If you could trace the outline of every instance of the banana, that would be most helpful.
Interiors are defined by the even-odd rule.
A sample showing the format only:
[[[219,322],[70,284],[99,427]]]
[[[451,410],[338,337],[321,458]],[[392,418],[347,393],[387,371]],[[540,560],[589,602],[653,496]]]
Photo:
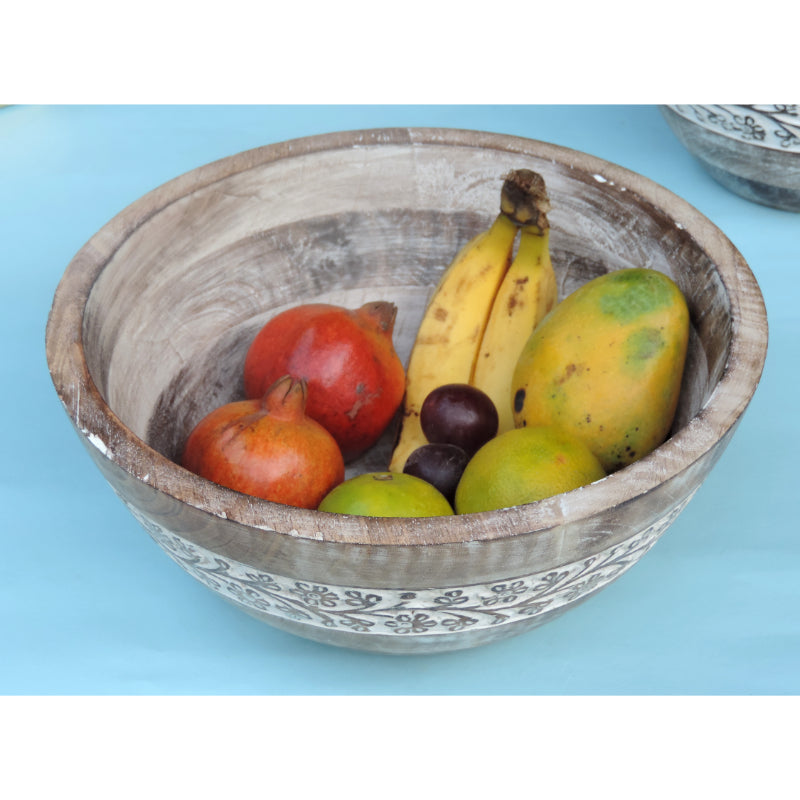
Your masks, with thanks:
[[[526,222],[521,229],[518,249],[494,299],[482,339],[474,370],[469,382],[489,395],[497,408],[499,420],[498,434],[514,428],[513,401],[511,394],[512,377],[517,361],[530,334],[557,302],[558,290],[549,250],[549,225],[546,214],[550,207],[543,179],[536,173],[526,170],[519,170],[515,173],[518,186],[522,182],[521,191],[513,195],[508,192],[504,196],[508,203],[504,211],[519,222]]]
[[[434,388],[449,383],[469,383],[495,295],[510,265],[518,226],[502,209],[490,227],[473,238],[459,252],[444,272],[427,306],[412,349],[406,371],[406,388],[399,431],[389,465],[389,471],[401,472],[409,455],[427,442],[422,430],[419,416],[423,401]]]

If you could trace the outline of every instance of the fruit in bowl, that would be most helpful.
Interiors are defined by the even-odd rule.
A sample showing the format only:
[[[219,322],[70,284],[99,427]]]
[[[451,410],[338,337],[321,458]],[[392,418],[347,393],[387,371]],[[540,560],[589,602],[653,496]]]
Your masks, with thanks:
[[[651,549],[686,506],[730,441],[757,387],[767,350],[766,314],[758,285],[742,256],[709,220],[680,198],[639,175],[586,154],[518,137],[471,131],[396,129],[337,133],[259,148],[194,170],[142,197],[100,230],[69,264],[55,295],[47,330],[47,360],[58,396],[90,458],[151,537],[190,575],[243,611],[278,628],[330,644],[387,653],[441,652],[482,645],[530,631],[568,611],[625,574]],[[544,176],[551,201],[549,248],[562,297],[599,275],[646,264],[673,279],[686,299],[692,323],[677,414],[666,440],[648,455],[602,479],[556,497],[493,511],[407,518],[324,513],[250,497],[202,478],[179,464],[181,448],[193,427],[214,408],[238,397],[246,350],[267,319],[292,306],[320,301],[353,309],[374,298],[386,298],[398,306],[394,338],[399,359],[406,364],[433,288],[462,245],[491,226],[502,177],[522,165]],[[354,471],[384,470],[393,445],[384,438],[348,466]],[[321,174],[337,191],[321,194],[308,176]]]
[[[300,304],[273,317],[260,330],[249,347],[244,365],[244,389],[248,398],[258,398],[282,375],[289,374],[302,378],[308,385],[307,413],[331,433],[339,445],[346,461],[352,461],[375,444],[395,414],[403,398],[405,371],[393,345],[392,336],[397,309],[393,302],[373,301],[352,310],[325,303]]]
[[[456,513],[463,514],[495,510],[539,501],[546,498],[574,490],[604,478],[606,474],[600,462],[585,442],[562,429],[550,426],[535,426],[512,429],[487,442],[473,457],[466,466],[457,487],[454,500]]]
[[[666,438],[677,408],[689,336],[689,311],[680,289],[666,274],[647,268],[627,268],[602,275],[577,288],[559,305],[549,248],[547,212],[551,209],[543,176],[530,170],[515,170],[506,177],[501,190],[501,211],[490,228],[462,247],[440,279],[416,335],[407,379],[392,340],[397,308],[388,301],[374,301],[352,310],[325,303],[301,304],[275,315],[262,327],[248,349],[244,365],[244,390],[250,400],[227,404],[205,417],[189,437],[181,463],[201,476],[248,494],[301,507],[334,510],[348,505],[330,501],[326,493],[345,478],[339,451],[323,439],[333,437],[350,462],[374,445],[404,399],[404,410],[390,465],[395,473],[424,479],[462,513],[502,508],[536,501],[583,486],[648,454]],[[392,507],[402,516],[428,516],[411,502],[403,509],[389,497],[416,481],[376,472],[366,483],[355,478],[333,497],[353,497],[356,489],[387,493],[386,505],[358,502],[358,513],[386,516]],[[459,369],[471,382],[441,383],[432,368],[447,374]],[[314,452],[317,442],[321,481],[313,483]],[[417,412],[415,402],[423,388],[431,388]],[[510,256],[518,227],[520,242],[515,257]],[[402,461],[411,443],[424,442]],[[312,398],[306,419],[307,384]],[[485,447],[499,432],[502,440]],[[270,385],[285,370],[292,371]]]
[[[427,441],[431,443],[442,443],[458,446],[470,457],[484,444],[498,433],[498,415],[496,407],[488,395],[481,390],[469,384],[449,383],[434,388],[424,399],[420,412],[420,426]]]
[[[438,443],[434,442],[420,446],[411,453],[404,464],[403,472],[422,479],[429,483],[442,493],[453,506],[457,487],[470,457],[463,449],[456,445],[444,442]]]
[[[543,177],[530,169],[515,169],[507,174],[500,187],[499,210],[492,223],[460,248],[440,277],[427,304],[411,350],[406,372],[406,388],[399,430],[389,465],[390,470],[402,471],[409,454],[429,441],[422,427],[422,406],[431,393],[443,385],[471,385],[487,395],[494,406],[499,431],[513,427],[509,375],[529,334],[557,301],[557,285],[549,251],[549,224],[547,216],[550,205]],[[515,254],[515,244],[519,233],[520,242]]]
[[[672,425],[678,403],[690,333],[688,306],[678,286],[666,274],[643,267],[615,271],[591,280],[570,294],[529,337],[513,372],[511,383],[516,427],[531,425],[557,425],[587,443],[607,471],[617,470],[645,456],[664,441]]]
[[[374,517],[406,517],[415,518],[445,516],[451,515],[453,510],[449,502],[430,482],[408,474],[381,471],[362,473],[349,479],[333,488],[321,501],[318,510],[323,512]]]
[[[315,508],[329,491],[344,480],[345,470],[342,454],[332,435],[321,425],[306,415],[307,388],[304,380],[287,375],[279,379],[258,399],[235,401],[217,408],[202,419],[189,435],[181,461],[186,468],[207,479],[240,492],[267,500],[305,508]]]

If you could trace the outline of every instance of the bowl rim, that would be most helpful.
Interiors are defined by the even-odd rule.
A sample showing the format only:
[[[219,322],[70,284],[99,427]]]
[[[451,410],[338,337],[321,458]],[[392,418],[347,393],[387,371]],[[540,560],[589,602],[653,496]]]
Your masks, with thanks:
[[[66,267],[55,293],[45,332],[47,362],[56,391],[70,419],[94,457],[107,460],[137,480],[207,514],[253,528],[310,540],[365,545],[430,545],[488,541],[563,526],[622,505],[678,476],[732,433],[758,385],[765,361],[768,335],[765,303],[754,275],[731,241],[705,216],[676,194],[638,173],[589,154],[555,144],[513,135],[459,129],[410,127],[365,129],[312,135],[257,147],[202,165],[151,190],[119,212],[88,240]],[[732,329],[729,357],[718,385],[697,415],[649,455],[593,484],[538,502],[494,511],[430,518],[381,518],[341,515],[296,508],[250,497],[200,478],[161,454],[129,430],[108,406],[91,378],[83,351],[83,317],[87,301],[99,274],[128,236],[155,215],[190,192],[204,188],[232,174],[280,160],[324,151],[383,146],[452,146],[496,150],[547,159],[633,193],[690,234],[715,265],[730,300]]]
[[[744,113],[751,107],[745,105],[679,104],[663,105],[664,110],[689,125],[700,129],[717,138],[746,147],[752,147],[784,155],[790,158],[800,155],[800,147],[792,149],[784,147],[770,140],[761,141],[745,137],[738,132],[728,130],[721,126],[711,124],[705,120],[699,119],[696,115],[690,114],[688,110],[701,109],[721,109],[728,111],[741,108]],[[761,116],[772,119],[772,115],[765,111],[760,111]],[[779,125],[780,123],[773,120],[773,124]]]

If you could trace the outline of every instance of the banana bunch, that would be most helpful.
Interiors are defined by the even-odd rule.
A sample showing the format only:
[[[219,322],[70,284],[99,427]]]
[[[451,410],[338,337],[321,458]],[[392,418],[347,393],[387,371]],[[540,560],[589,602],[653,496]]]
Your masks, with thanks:
[[[461,249],[442,276],[429,302],[417,333],[406,370],[406,388],[398,437],[389,465],[389,471],[401,472],[409,455],[427,442],[420,423],[420,412],[424,400],[433,388],[450,383],[468,383],[471,379],[477,353],[482,339],[492,302],[511,262],[518,226],[502,211],[489,228],[472,239]]]
[[[520,226],[520,237],[517,252],[495,296],[478,352],[470,383],[485,392],[493,401],[497,409],[499,419],[498,434],[514,428],[513,401],[511,394],[511,379],[518,359],[530,334],[556,304],[558,290],[549,250],[549,224],[546,215],[550,208],[543,179],[537,172],[517,171],[518,179],[526,181],[522,191],[511,196],[508,213]]]
[[[529,170],[516,170],[505,179],[501,192],[500,211],[490,227],[473,238],[459,252],[444,272],[427,306],[412,349],[406,372],[406,388],[399,431],[388,469],[401,473],[409,454],[427,442],[421,427],[419,414],[424,400],[433,389],[449,383],[469,383],[485,391],[496,404],[502,427],[513,427],[511,377],[519,354],[533,329],[557,300],[556,282],[549,256],[547,212],[549,205],[542,177]],[[515,256],[514,249],[518,230],[521,241]]]

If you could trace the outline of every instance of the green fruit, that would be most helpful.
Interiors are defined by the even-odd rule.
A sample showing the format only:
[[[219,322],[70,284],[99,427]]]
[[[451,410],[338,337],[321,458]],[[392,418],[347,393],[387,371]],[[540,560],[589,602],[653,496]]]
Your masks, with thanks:
[[[340,484],[327,494],[318,507],[320,511],[378,517],[428,517],[453,515],[452,506],[439,491],[426,481],[406,473],[382,472],[370,472],[351,478]]]
[[[508,431],[491,440],[476,453],[467,465],[456,490],[455,509],[460,514],[499,509],[536,501],[574,489],[605,477],[605,473],[598,460],[583,442],[560,430],[550,427],[526,427]]]

